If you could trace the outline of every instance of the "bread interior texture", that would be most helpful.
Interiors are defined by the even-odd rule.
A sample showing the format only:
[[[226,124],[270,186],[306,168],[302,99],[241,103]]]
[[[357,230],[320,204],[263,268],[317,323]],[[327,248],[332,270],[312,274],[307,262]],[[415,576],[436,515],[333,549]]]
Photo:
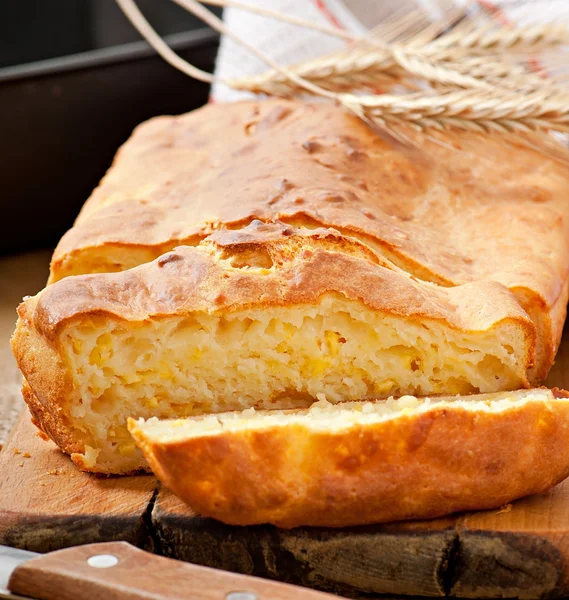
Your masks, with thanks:
[[[373,310],[337,294],[325,294],[318,304],[244,310],[220,314],[193,313],[187,316],[155,317],[136,324],[109,317],[95,316],[67,326],[59,338],[73,381],[74,399],[71,403],[71,415],[97,450],[86,449],[86,462],[112,463],[118,459],[133,466],[142,461],[125,426],[128,417],[174,418],[247,409],[303,409],[323,398],[332,403],[407,395],[464,394],[514,389],[523,385],[524,332],[507,320],[497,324],[491,337],[484,332],[461,332],[440,321],[397,316]]]
[[[549,390],[534,389],[525,391],[505,392],[464,397],[459,396],[451,397],[419,398],[407,395],[399,398],[389,398],[381,401],[347,402],[334,405],[326,400],[323,395],[308,409],[294,410],[257,411],[253,408],[242,411],[183,419],[163,420],[153,417],[145,421],[141,418],[137,421],[131,419],[129,425],[131,429],[140,429],[154,442],[166,444],[179,442],[191,438],[241,431],[256,431],[278,427],[297,425],[315,431],[323,431],[331,433],[344,431],[354,426],[363,426],[411,415],[415,415],[440,407],[448,408],[452,407],[475,412],[488,412],[497,413],[519,407],[529,402],[557,401],[566,402],[565,398],[553,399]]]

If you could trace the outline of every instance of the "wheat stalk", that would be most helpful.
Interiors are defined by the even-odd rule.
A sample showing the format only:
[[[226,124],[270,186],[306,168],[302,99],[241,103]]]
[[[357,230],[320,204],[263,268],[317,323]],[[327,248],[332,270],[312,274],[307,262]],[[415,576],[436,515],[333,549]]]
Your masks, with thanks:
[[[416,51],[409,51],[404,47],[394,47],[383,50],[358,47],[332,54],[289,68],[299,77],[334,91],[343,91],[347,89],[376,89],[383,84],[403,83],[408,87],[417,89],[417,85],[405,80],[409,75],[434,82],[462,87],[487,87],[487,82],[472,77],[466,72],[460,72],[442,63],[438,63]],[[226,82],[231,88],[254,92],[279,95],[291,95],[298,92],[298,86],[282,73],[270,71],[261,75],[244,77]]]
[[[426,26],[421,12],[419,17],[407,16],[376,28],[367,39],[357,41],[355,46],[290,68],[298,77],[316,84],[329,91],[366,90],[390,89],[397,82],[405,88],[415,90],[419,88],[416,78],[426,81],[436,89],[443,87],[468,88],[484,88],[496,85],[511,90],[519,90],[525,93],[544,87],[547,83],[519,63],[516,68],[500,59],[504,51],[529,54],[538,48],[554,48],[569,39],[569,28],[561,25],[545,25],[516,28],[497,28],[494,23],[484,24],[478,19],[466,16],[463,8],[461,12],[450,11],[443,22]],[[251,92],[291,96],[301,90],[289,77],[273,70],[259,76],[241,78],[227,82],[230,87]],[[462,22],[450,32],[433,39],[441,30],[459,17],[463,17]],[[483,63],[473,61],[491,56],[491,62],[486,69]],[[401,36],[408,41],[404,44],[388,44]],[[553,86],[549,92],[559,92],[558,87]],[[463,59],[461,63],[456,63],[457,55]],[[213,0],[220,5],[226,0]]]
[[[381,77],[394,80],[401,78],[402,72],[388,52],[355,47],[346,52],[334,53],[290,68],[297,76],[332,90],[354,89],[354,87],[377,88],[377,80]],[[283,95],[292,95],[298,91],[298,86],[282,73],[270,71],[261,75],[244,77],[226,82],[231,88],[260,93]]]
[[[409,52],[402,48],[392,48],[392,57],[398,65],[407,72],[411,74],[422,78],[431,83],[436,83],[445,85],[449,85],[460,88],[488,88],[489,84],[481,78],[477,78],[466,72],[461,72],[444,63],[434,61],[416,52]]]
[[[267,63],[273,69],[262,75],[223,82],[236,89],[287,95],[309,93],[336,101],[366,120],[389,129],[408,126],[424,130],[430,128],[441,130],[461,129],[484,133],[516,134],[552,130],[569,133],[569,95],[561,85],[546,82],[528,68],[527,58],[538,50],[556,48],[569,41],[569,29],[561,25],[503,28],[469,17],[448,33],[440,33],[456,16],[447,11],[447,19],[439,24],[426,24],[425,14],[405,15],[378,28],[365,38],[356,40],[351,47],[322,58],[291,67],[283,67],[231,32],[216,16],[195,0],[173,0],[223,34],[228,36]],[[134,0],[116,0],[146,38],[166,60],[186,73],[211,82],[212,76],[186,63],[169,49],[147,23],[136,7]],[[361,95],[362,91],[377,91],[379,86],[392,90],[397,84],[404,89],[406,94]],[[228,4],[254,10],[240,0],[208,0],[213,4]],[[302,26],[311,25],[288,15],[284,20]],[[280,17],[272,11],[261,8],[255,11],[274,18]],[[332,35],[338,35],[336,28],[317,27]],[[408,93],[420,89],[422,93]],[[524,95],[513,93],[524,90]]]
[[[554,95],[560,95],[567,93],[568,89],[562,77],[558,82],[549,76],[545,77],[544,72],[550,70],[548,65],[537,72],[524,61],[520,63],[512,63],[495,60],[490,62],[487,57],[472,57],[459,62],[449,62],[445,63],[450,70],[470,76],[476,79],[483,80],[489,86],[520,93],[525,93],[541,91]]]
[[[554,85],[529,70],[523,63],[515,64],[495,60],[489,61],[488,57],[468,57],[459,62],[437,61],[428,51],[426,57],[423,51],[394,46],[388,50],[379,50],[362,47],[336,53],[289,68],[298,76],[333,91],[341,92],[349,90],[375,90],[398,83],[409,89],[418,89],[417,79],[421,79],[436,87],[474,88],[481,89],[497,86],[512,91],[521,91],[525,93],[542,89],[550,93],[562,93],[563,89],[558,85]],[[289,96],[299,92],[298,86],[282,73],[270,71],[261,75],[240,78],[226,82],[233,88],[259,93]]]
[[[499,54],[504,51],[532,53],[548,48],[555,48],[569,43],[569,29],[566,25],[560,24],[537,25],[522,27],[496,27],[494,23],[483,26],[478,26],[475,21],[462,26],[457,26],[454,30],[434,41],[424,48],[424,52],[433,52],[437,54],[444,50],[465,50],[471,55],[478,53],[492,53]]]
[[[466,90],[430,96],[416,94],[403,96],[386,95],[370,96],[341,95],[339,99],[342,104],[363,118],[385,126],[392,122],[398,125],[408,124],[422,130],[432,128],[440,130],[451,129],[471,130],[480,133],[522,133],[541,132],[552,129],[569,134],[569,94],[550,98],[541,93],[530,94],[522,99],[512,94],[498,95],[493,91],[476,91]]]

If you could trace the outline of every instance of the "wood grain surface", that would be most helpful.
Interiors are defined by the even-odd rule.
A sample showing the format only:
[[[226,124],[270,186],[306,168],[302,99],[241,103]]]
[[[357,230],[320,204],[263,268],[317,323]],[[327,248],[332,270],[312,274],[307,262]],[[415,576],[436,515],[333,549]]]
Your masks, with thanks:
[[[101,541],[124,540],[143,547],[151,540],[147,530],[146,515],[156,488],[156,479],[148,475],[108,478],[95,477],[79,471],[67,457],[63,455],[51,441],[47,442],[40,438],[26,410],[21,417],[0,456],[0,543],[38,552],[46,552],[74,545]]]
[[[308,528],[282,530],[272,526],[235,527],[197,516],[167,489],[161,489],[157,497],[151,514],[157,549],[164,555],[195,563],[247,574],[252,574],[316,588],[351,598],[368,597],[375,594],[430,596],[444,596],[448,590],[446,578],[448,563],[456,535],[454,518],[418,523],[406,523],[338,529]]]
[[[281,530],[271,526],[235,527],[197,516],[166,489],[160,489],[153,477],[101,478],[81,473],[49,442],[41,441],[25,413],[0,456],[0,543],[42,552],[86,543],[124,540],[164,555],[202,565],[299,584],[351,598],[375,598],[384,595],[479,598],[516,597],[525,599],[569,597],[569,479],[547,494],[530,497],[499,509],[424,522],[369,526],[337,530],[313,528]],[[547,385],[569,388],[569,334],[567,330]],[[12,305],[9,319],[13,321]]]

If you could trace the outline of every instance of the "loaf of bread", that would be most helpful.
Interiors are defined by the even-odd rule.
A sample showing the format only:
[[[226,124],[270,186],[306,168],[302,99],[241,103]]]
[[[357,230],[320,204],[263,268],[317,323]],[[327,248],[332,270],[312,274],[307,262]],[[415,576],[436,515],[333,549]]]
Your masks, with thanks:
[[[431,518],[463,510],[496,508],[522,496],[545,491],[569,475],[569,400],[564,393],[540,389],[457,398],[418,399],[410,396],[379,402],[360,402],[335,405],[320,401],[308,410],[242,412],[170,421],[130,420],[129,427],[158,478],[199,513],[236,525],[272,523],[285,528],[306,525],[333,527],[400,520]]]
[[[218,229],[240,230],[253,220],[279,220],[299,228],[329,227],[366,246],[370,253],[388,260],[421,281],[448,287],[479,281],[495,281],[507,287],[533,321],[537,335],[535,360],[528,377],[535,385],[543,381],[553,361],[561,335],[569,290],[569,174],[565,166],[523,146],[461,132],[456,139],[416,140],[416,148],[404,147],[379,135],[355,117],[334,106],[279,100],[212,105],[179,117],[158,117],[140,126],[120,150],[110,171],[85,205],[74,227],[64,236],[53,257],[50,282],[70,275],[124,270],[152,260],[179,245],[195,245]]]
[[[569,288],[569,175],[563,167],[532,150],[465,135],[450,148],[448,141],[417,141],[417,148],[407,148],[382,137],[337,107],[275,100],[208,107],[181,117],[163,117],[142,125],[120,151],[114,164],[54,253],[49,287],[21,305],[12,348],[26,380],[24,394],[37,425],[84,469],[104,473],[127,473],[148,467],[125,426],[129,417],[175,418],[246,409],[306,409],[319,398],[333,404],[405,395],[493,393],[541,384],[553,361],[562,330]]]
[[[240,231],[219,231],[195,247],[180,247],[149,263],[121,273],[73,276],[52,285],[20,306],[20,319],[13,341],[17,361],[37,399],[31,401],[32,411],[47,432],[83,468],[111,473],[131,471],[145,466],[125,427],[129,416],[170,418],[253,407],[266,409],[307,407],[321,395],[333,402],[400,395],[487,392],[528,386],[527,371],[533,357],[535,333],[532,323],[511,292],[494,282],[476,282],[455,287],[428,286],[374,259],[364,245],[327,230],[297,231],[288,225],[254,222]],[[36,414],[39,404],[46,409],[43,418]]]

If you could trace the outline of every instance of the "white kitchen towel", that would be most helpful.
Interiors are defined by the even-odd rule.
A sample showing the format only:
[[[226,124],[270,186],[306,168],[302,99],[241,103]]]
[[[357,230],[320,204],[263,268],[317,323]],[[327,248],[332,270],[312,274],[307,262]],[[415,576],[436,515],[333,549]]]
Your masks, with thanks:
[[[345,41],[319,32],[285,23],[236,8],[225,8],[224,21],[231,30],[280,64],[289,65],[320,56],[338,49],[345,45]],[[362,34],[394,14],[402,15],[420,5],[436,18],[437,10],[437,0],[248,0],[248,3],[301,17],[316,23],[337,26],[356,34]],[[528,25],[541,22],[569,21],[569,0],[478,0],[479,7],[499,21]],[[222,38],[216,66],[216,75],[221,79],[228,79],[265,72],[269,68],[259,59],[230,39]],[[242,99],[250,94],[235,91],[222,84],[214,84],[212,91],[212,100],[218,102]],[[468,0],[454,0],[459,5]]]

